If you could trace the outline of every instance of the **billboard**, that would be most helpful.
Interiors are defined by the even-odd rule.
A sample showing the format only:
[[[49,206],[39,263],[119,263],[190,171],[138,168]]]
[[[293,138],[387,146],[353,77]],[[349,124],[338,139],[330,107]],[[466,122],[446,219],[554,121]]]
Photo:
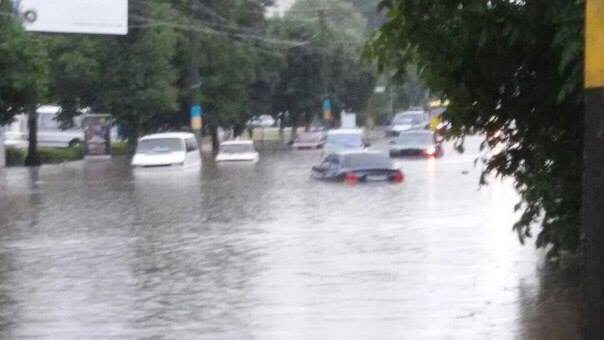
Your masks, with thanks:
[[[68,33],[122,35],[128,34],[128,0],[12,0],[17,6],[18,13],[22,17],[26,31],[43,32]]]
[[[83,119],[82,124],[84,130],[85,140],[85,157],[110,157],[111,136],[112,116],[109,114],[86,114]]]

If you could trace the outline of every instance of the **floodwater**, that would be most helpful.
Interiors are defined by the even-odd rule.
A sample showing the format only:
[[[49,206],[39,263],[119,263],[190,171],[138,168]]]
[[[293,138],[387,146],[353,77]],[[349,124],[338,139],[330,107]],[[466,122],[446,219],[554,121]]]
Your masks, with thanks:
[[[202,170],[147,169],[133,172],[125,160],[78,162],[32,170],[13,168],[0,171],[0,339],[288,339],[579,339],[578,273],[551,270],[531,244],[521,246],[511,228],[516,216],[512,208],[518,199],[509,182],[493,181],[489,187],[478,188],[479,171],[473,165],[476,153],[456,154],[448,148],[444,158],[437,160],[401,160],[406,176],[405,184],[360,184],[355,186],[311,181],[309,168],[319,160],[318,151],[263,150],[258,164],[215,164],[206,156]],[[477,150],[478,138],[468,140],[469,150]]]

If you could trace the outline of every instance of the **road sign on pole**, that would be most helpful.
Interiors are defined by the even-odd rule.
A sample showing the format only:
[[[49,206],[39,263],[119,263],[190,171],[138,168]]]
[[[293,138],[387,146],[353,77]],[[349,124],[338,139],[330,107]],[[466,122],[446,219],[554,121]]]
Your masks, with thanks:
[[[325,99],[323,102],[323,117],[325,122],[328,123],[332,120],[332,111],[331,102],[329,99]]]
[[[26,31],[43,32],[121,35],[126,35],[128,31],[128,0],[21,0],[16,2],[17,11],[23,20]]]
[[[190,112],[191,118],[191,126],[192,130],[198,131],[202,129],[202,109],[200,105],[195,105],[191,107],[191,114]]]
[[[585,68],[585,88],[604,87],[604,1],[600,0],[588,0],[586,7],[586,33],[585,37],[586,41]]]
[[[592,340],[604,338],[604,174],[602,170],[604,166],[604,0],[587,0],[586,6],[585,39],[585,99],[584,162],[582,207],[585,260],[585,278],[584,339]]]

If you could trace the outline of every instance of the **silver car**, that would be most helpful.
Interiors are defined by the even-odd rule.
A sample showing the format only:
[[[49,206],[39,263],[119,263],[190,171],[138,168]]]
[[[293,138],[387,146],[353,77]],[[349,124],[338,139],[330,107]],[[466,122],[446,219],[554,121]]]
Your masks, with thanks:
[[[416,130],[414,131],[408,131],[400,133],[395,139],[390,142],[390,157],[405,156],[416,156],[432,158],[441,158],[444,154],[441,143],[436,139],[434,133],[428,130]]]

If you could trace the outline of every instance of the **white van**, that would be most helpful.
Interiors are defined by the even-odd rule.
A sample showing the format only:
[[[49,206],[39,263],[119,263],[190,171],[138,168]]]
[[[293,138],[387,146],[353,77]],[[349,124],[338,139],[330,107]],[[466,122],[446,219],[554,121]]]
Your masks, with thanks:
[[[137,149],[131,163],[133,167],[160,167],[175,166],[186,167],[195,166],[199,167],[201,164],[201,154],[195,136],[191,133],[174,132],[172,133],[161,133],[144,136],[139,140]]]
[[[84,143],[85,139],[82,125],[82,121],[85,115],[82,115],[74,117],[74,123],[73,127],[64,130],[60,128],[60,125],[57,119],[60,108],[59,106],[46,105],[38,108],[38,119],[37,123],[38,127],[38,146],[45,147],[53,147],[62,148],[73,147]],[[4,144],[6,147],[19,148],[27,148],[28,144],[28,128],[27,115],[23,114],[15,115],[14,122],[4,127],[5,136],[4,137]],[[116,141],[117,135],[116,128],[113,128],[111,139]]]
[[[74,117],[74,125],[71,129],[62,130],[57,119],[60,108],[59,106],[40,106],[37,111],[38,115],[38,119],[37,123],[38,127],[38,146],[47,147],[59,147],[63,148],[77,146],[84,142],[84,133],[81,127],[82,116]],[[28,128],[27,115],[23,114],[15,115],[15,121],[5,128],[5,132],[4,145],[8,147],[26,148],[28,144]]]

